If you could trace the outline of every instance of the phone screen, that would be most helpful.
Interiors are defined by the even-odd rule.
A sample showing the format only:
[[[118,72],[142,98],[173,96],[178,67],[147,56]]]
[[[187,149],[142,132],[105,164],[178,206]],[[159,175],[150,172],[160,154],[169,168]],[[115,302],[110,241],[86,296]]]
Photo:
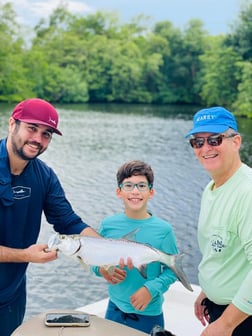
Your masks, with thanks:
[[[79,312],[75,313],[46,313],[45,324],[48,326],[87,326],[90,324],[89,315],[84,313]]]

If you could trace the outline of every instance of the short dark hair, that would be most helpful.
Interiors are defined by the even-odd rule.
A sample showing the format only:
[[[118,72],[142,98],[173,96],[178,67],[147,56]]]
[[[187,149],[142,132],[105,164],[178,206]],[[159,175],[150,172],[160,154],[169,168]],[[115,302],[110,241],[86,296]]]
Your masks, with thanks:
[[[117,175],[117,182],[119,187],[125,178],[128,178],[132,176],[137,176],[142,175],[147,177],[148,183],[152,186],[153,186],[154,178],[154,174],[152,169],[150,165],[142,161],[138,160],[133,160],[123,164],[118,170]]]

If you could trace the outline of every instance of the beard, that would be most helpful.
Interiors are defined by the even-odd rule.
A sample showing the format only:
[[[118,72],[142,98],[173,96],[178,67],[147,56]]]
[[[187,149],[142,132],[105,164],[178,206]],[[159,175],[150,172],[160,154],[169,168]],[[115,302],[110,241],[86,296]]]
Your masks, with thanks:
[[[47,149],[45,148],[44,148],[39,144],[35,142],[30,142],[28,141],[18,146],[16,140],[15,142],[14,137],[12,137],[11,141],[12,149],[13,153],[21,159],[25,161],[28,161],[33,160],[40,155]],[[29,156],[31,155],[26,154],[24,149],[25,145],[30,145],[28,144],[32,145],[37,146],[38,150],[36,154],[33,155],[35,156]]]
[[[19,158],[23,160],[28,161],[32,160],[39,156],[39,155],[43,153],[43,151],[38,151],[38,153],[32,157],[25,154],[24,149],[23,151],[23,147],[19,148],[12,146],[13,150],[13,151]]]

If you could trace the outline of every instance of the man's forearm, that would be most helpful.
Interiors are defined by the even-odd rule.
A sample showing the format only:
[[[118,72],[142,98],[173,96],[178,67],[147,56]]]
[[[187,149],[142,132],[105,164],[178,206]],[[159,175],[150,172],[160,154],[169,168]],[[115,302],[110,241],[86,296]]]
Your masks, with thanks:
[[[94,230],[94,229],[90,227],[87,227],[81,231],[80,235],[87,236],[97,237],[101,237],[98,233],[98,232]]]
[[[0,246],[0,262],[26,262],[26,251],[23,249],[19,249],[11,248],[3,246]]]
[[[225,310],[221,316],[220,318],[227,327],[232,327],[233,330],[240,324],[248,317],[251,316],[247,314],[238,309],[234,304],[229,304],[229,305]]]

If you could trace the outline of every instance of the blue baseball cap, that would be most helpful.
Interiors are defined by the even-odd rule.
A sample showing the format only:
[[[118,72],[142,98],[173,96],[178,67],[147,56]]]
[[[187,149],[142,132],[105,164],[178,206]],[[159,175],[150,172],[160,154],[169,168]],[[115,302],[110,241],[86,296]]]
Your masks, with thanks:
[[[237,122],[233,114],[224,108],[217,106],[218,107],[213,107],[200,110],[194,115],[193,122],[193,127],[190,132],[189,132],[184,136],[187,137],[196,133],[220,133],[224,132],[229,128],[231,128],[238,132]]]

